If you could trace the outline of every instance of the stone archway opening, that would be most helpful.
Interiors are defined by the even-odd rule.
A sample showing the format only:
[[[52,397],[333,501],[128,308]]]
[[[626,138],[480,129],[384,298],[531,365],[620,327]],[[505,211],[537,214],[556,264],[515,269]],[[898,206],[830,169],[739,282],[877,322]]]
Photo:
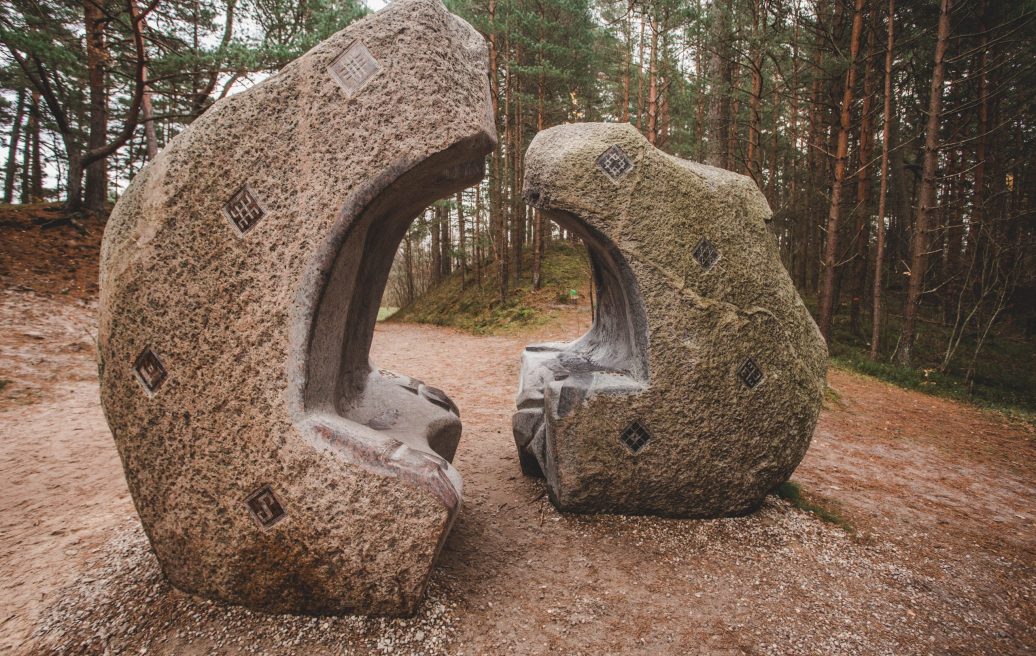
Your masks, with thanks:
[[[523,352],[516,413],[513,417],[512,428],[522,470],[527,475],[540,476],[549,475],[551,455],[547,444],[548,416],[563,417],[580,405],[591,394],[633,394],[646,388],[649,376],[647,319],[639,287],[626,259],[611,239],[575,215],[561,210],[543,210],[544,216],[577,235],[585,245],[591,269],[593,291],[596,298],[590,330],[572,341],[531,344]],[[541,205],[540,193],[536,188],[526,189],[525,199],[531,206]]]
[[[394,179],[351,219],[328,271],[312,323],[306,358],[305,410],[307,414],[348,424],[347,432],[370,444],[400,444],[440,464],[452,462],[462,432],[458,408],[445,393],[411,376],[380,369],[370,361],[369,355],[381,300],[396,251],[409,225],[427,206],[481,180],[484,175],[484,152],[487,144],[475,141],[462,143],[429,158]],[[459,476],[451,476],[459,489]]]

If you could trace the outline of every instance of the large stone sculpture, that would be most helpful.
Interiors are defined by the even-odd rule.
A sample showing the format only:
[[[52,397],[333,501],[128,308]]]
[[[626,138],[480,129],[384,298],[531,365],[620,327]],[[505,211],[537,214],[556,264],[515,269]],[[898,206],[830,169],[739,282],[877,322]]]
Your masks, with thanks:
[[[526,153],[524,198],[548,217],[580,235],[589,249],[598,300],[590,332],[572,343],[534,345],[525,349],[513,430],[524,472],[545,475],[550,498],[563,510],[705,517],[751,512],[773,488],[787,479],[805,454],[818,418],[826,371],[826,345],[780,261],[777,246],[766,225],[771,213],[763,196],[750,178],[672,157],[654,148],[631,125],[580,124],[552,128],[537,134]]]
[[[411,220],[429,203],[479,181],[494,140],[484,39],[435,0],[402,0],[334,35],[260,85],[214,104],[135,178],[108,222],[102,253],[99,353],[102,399],[137,509],[161,566],[172,583],[183,590],[272,612],[408,614],[414,610],[461,501],[461,478],[450,464],[461,432],[457,409],[442,392],[411,378],[379,370],[367,361],[377,309],[397,245]]]

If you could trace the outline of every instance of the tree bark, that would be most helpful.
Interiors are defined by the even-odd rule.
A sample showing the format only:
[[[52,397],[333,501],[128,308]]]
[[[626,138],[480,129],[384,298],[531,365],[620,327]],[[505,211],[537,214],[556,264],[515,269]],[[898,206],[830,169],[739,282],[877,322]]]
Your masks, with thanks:
[[[866,285],[870,232],[870,182],[871,170],[870,161],[873,155],[873,128],[871,119],[874,78],[873,74],[875,53],[874,32],[878,22],[872,18],[866,37],[867,47],[864,65],[864,78],[859,140],[859,163],[858,167],[854,233],[853,241],[855,254],[852,266],[853,274],[850,281],[850,311],[849,324],[851,333],[858,336],[861,332],[861,309],[864,304]],[[873,16],[877,16],[878,12],[874,9]]]
[[[901,334],[896,356],[898,364],[911,367],[916,336],[917,318],[924,291],[925,269],[927,265],[928,235],[932,214],[936,206],[936,174],[938,150],[940,145],[939,126],[945,70],[945,58],[950,32],[950,0],[941,0],[940,11],[928,108],[921,187],[917,213],[911,243],[910,272],[906,304]]]
[[[543,227],[543,221],[540,210],[533,208],[533,247],[532,270],[532,282],[534,291],[542,288],[542,262],[544,250]],[[543,63],[541,54],[540,69],[537,84],[537,115],[536,120],[537,132],[542,131],[544,127],[545,93],[545,83],[543,71]],[[628,69],[627,65],[625,90],[628,96]],[[627,96],[625,106],[627,111],[624,122],[628,122],[628,98]]]
[[[872,360],[879,359],[883,302],[883,275],[885,248],[885,223],[888,188],[890,130],[892,107],[892,77],[894,46],[894,36],[895,0],[888,0],[888,20],[884,75],[884,95],[882,137],[882,151],[878,210],[876,224],[876,239],[874,263],[873,302],[870,351],[869,355]]]
[[[10,133],[7,160],[5,171],[5,179],[3,197],[3,203],[8,204],[13,202],[14,183],[18,172],[18,149],[25,112],[25,89],[19,89],[17,96],[16,110]]]
[[[638,131],[642,131],[643,127],[643,100],[644,96],[643,83],[643,71],[645,40],[645,22],[642,14],[640,22],[640,33],[638,51],[637,90],[636,124]]]
[[[489,240],[494,250],[498,274],[498,290],[500,302],[505,302],[508,295],[509,278],[508,273],[506,235],[506,226],[502,214],[503,159],[501,146],[499,142],[490,159],[489,193],[490,233]],[[500,98],[498,37],[495,26],[489,35],[491,102],[494,116],[504,119],[503,131],[498,124],[498,133],[506,133],[506,112],[502,115],[500,111]],[[495,0],[488,0],[489,25],[495,25]]]
[[[707,162],[711,165],[721,168],[729,168],[729,151],[728,147],[730,127],[733,66],[730,51],[729,18],[730,0],[715,0],[711,9],[711,32],[712,50],[709,66],[710,87],[709,102],[709,120]]]
[[[461,276],[461,287],[465,288],[467,281],[466,275],[468,267],[467,257],[466,230],[463,205],[463,191],[456,192],[456,200],[458,224],[458,239],[459,265]]]
[[[433,206],[432,211],[432,218],[430,226],[430,244],[431,266],[431,282],[433,285],[441,282],[443,270],[440,221],[441,215],[439,206]]]
[[[40,97],[38,92],[34,91],[31,96],[30,117],[30,129],[27,137],[31,138],[32,149],[31,154],[31,172],[29,177],[30,189],[30,197],[33,203],[43,201],[43,168],[40,147],[41,130],[40,111]]]
[[[761,121],[760,108],[764,82],[762,67],[763,63],[763,41],[766,30],[766,1],[758,3],[752,3],[753,11],[753,34],[755,41],[750,61],[752,70],[750,99],[749,104],[749,135],[746,167],[749,175],[761,190],[763,186],[759,162],[761,143],[760,125]]]
[[[106,80],[106,69],[108,62],[108,55],[105,34],[107,20],[100,4],[103,0],[84,0],[85,35],[89,98],[88,126],[89,130],[87,149],[94,150],[102,148],[107,141],[108,115]],[[98,158],[86,166],[86,179],[84,191],[84,204],[86,209],[95,212],[103,212],[106,204],[108,179],[106,158]]]
[[[651,42],[649,58],[649,84],[647,104],[647,116],[646,137],[653,146],[657,141],[658,102],[658,82],[657,78],[658,68],[657,64],[658,52],[658,41],[659,37],[657,17],[653,13],[650,19],[651,35]]]
[[[977,253],[985,220],[985,213],[987,201],[986,184],[988,131],[989,131],[989,118],[988,37],[985,16],[987,6],[984,2],[981,9],[982,17],[979,23],[979,27],[982,34],[979,53],[979,97],[976,151],[976,163],[974,173],[974,184],[972,210],[968,225],[968,232],[966,261],[973,261]]]
[[[631,75],[633,46],[632,39],[632,20],[634,4],[634,0],[628,0],[624,31],[626,41],[624,74],[623,77],[623,97],[621,113],[621,123],[628,123],[630,120],[630,92],[631,88],[630,81]]]
[[[32,193],[32,185],[31,181],[32,173],[32,150],[33,132],[38,130],[38,122],[34,120],[34,116],[30,107],[30,112],[24,142],[22,156],[21,181],[21,187],[20,200],[23,205],[32,202],[31,191]]]
[[[152,94],[148,80],[148,70],[146,65],[142,68],[141,76],[144,87],[141,103],[141,117],[144,125],[147,160],[152,161],[158,153],[158,142],[153,115]],[[135,0],[132,0],[129,4],[132,19],[139,22],[139,29],[142,35],[147,30],[146,21],[139,17],[140,13]],[[232,17],[228,16],[228,21],[232,21]]]
[[[448,205],[443,202],[438,209],[439,219],[438,223],[441,235],[440,240],[441,255],[440,259],[441,267],[441,278],[448,277],[452,272],[452,233],[450,219],[450,214]]]
[[[846,74],[842,97],[839,107],[839,126],[835,156],[834,178],[827,224],[818,325],[823,336],[829,343],[835,302],[836,267],[837,263],[842,192],[844,183],[847,157],[851,110],[856,73],[856,62],[859,50],[862,29],[864,0],[855,0],[854,12],[851,33],[849,66]]]
[[[482,202],[481,190],[482,186],[480,182],[475,188],[475,213],[473,218],[474,224],[474,256],[476,280],[479,287],[482,288],[482,266],[484,259],[481,229]]]

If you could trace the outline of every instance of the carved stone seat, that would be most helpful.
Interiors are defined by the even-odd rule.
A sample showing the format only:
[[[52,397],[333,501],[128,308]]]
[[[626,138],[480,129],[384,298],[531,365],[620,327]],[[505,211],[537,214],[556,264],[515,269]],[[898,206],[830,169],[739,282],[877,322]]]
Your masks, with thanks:
[[[773,238],[765,225],[771,213],[762,194],[749,178],[670,156],[652,147],[631,125],[575,124],[540,131],[526,153],[524,194],[528,203],[583,239],[588,248],[597,298],[591,331],[572,343],[529,346],[524,352],[513,432],[524,473],[544,475],[551,500],[563,510],[705,517],[746,513],[758,506],[767,493],[789,477],[807,450],[820,409],[826,369],[826,346],[782,264]]]
[[[99,353],[102,400],[140,517],[165,575],[184,591],[272,612],[410,614],[420,601],[432,566],[461,505],[462,479],[451,463],[461,432],[458,409],[441,390],[373,366],[368,357],[379,304],[397,247],[412,219],[431,203],[479,181],[496,136],[490,107],[486,47],[481,35],[434,0],[400,0],[335,35],[254,88],[220,101],[171,142],[133,181],[109,219],[102,248]]]

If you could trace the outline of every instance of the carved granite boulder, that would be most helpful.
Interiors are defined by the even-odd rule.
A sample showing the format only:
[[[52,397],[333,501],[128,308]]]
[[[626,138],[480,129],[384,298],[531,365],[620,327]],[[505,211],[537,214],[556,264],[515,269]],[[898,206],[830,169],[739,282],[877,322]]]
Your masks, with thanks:
[[[135,178],[110,218],[102,249],[99,353],[102,399],[138,512],[163,570],[173,584],[186,591],[271,612],[408,614],[416,609],[437,554],[462,503],[461,477],[450,463],[461,434],[457,409],[445,394],[412,378],[377,369],[368,358],[377,310],[397,245],[411,220],[429,203],[479,181],[495,138],[487,78],[487,50],[482,36],[435,0],[399,0],[323,42],[265,82],[217,103],[179,136]]]
[[[619,124],[576,124],[539,132],[526,153],[524,193],[527,202],[583,238],[589,250],[598,300],[591,330],[575,342],[529,346],[524,353],[513,431],[524,472],[544,475],[552,501],[562,510],[704,517],[741,514],[752,511],[774,487],[787,480],[808,449],[820,408],[826,372],[826,346],[780,260],[777,246],[766,225],[771,213],[763,196],[750,178],[667,155],[651,146],[632,126]]]

